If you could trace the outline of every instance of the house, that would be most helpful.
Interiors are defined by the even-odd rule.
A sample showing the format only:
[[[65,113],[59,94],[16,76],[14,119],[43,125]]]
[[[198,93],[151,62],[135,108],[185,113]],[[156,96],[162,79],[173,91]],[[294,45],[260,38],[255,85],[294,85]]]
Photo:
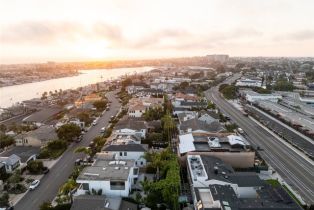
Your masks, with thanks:
[[[36,160],[37,156],[40,152],[40,148],[38,147],[29,147],[17,146],[12,148],[11,148],[2,153],[1,154],[2,157],[10,157],[11,155],[15,155],[19,157],[20,158],[20,162],[22,166],[26,166],[28,162],[32,160]]]
[[[119,134],[137,134],[141,136],[141,138],[145,138],[147,133],[147,126],[145,121],[141,120],[136,120],[136,118],[125,116],[116,124],[115,128],[114,133]]]
[[[119,145],[124,144],[141,144],[141,138],[140,134],[136,133],[132,134],[133,133],[114,133],[107,139],[107,143],[110,144],[115,144]]]
[[[11,155],[7,157],[5,157],[1,155],[0,159],[0,163],[4,164],[6,173],[11,173],[16,169],[20,167],[21,163],[21,158],[18,156],[14,154]]]
[[[195,96],[196,95],[191,95],[180,93],[176,93],[176,94],[173,101],[173,106],[176,107],[181,107],[182,103],[185,102],[195,102],[199,101],[199,97]]]
[[[53,107],[48,107],[50,108],[45,108],[32,114],[29,116],[23,119],[22,121],[26,123],[33,123],[38,125],[42,125],[43,124],[49,120],[62,111],[62,109]]]
[[[217,119],[206,113],[202,115],[198,118],[200,121],[207,123],[205,124],[210,124],[215,122],[219,122],[219,119]]]
[[[122,200],[122,198],[120,197],[111,197],[95,195],[81,195],[77,196],[73,196],[73,203],[70,210],[122,210],[137,210],[137,205],[128,201]]]
[[[132,117],[136,117],[137,118],[142,117],[142,116],[145,112],[146,111],[146,107],[144,105],[140,104],[135,104],[137,105],[130,106],[128,110],[128,116]]]
[[[221,125],[219,121],[214,121],[210,123],[207,123],[196,118],[194,118],[184,121],[179,125],[178,125],[180,133],[180,134],[189,133],[216,133],[220,132],[224,130],[223,126]]]
[[[134,160],[135,162],[135,166],[142,167],[146,166],[146,160],[144,157],[145,154],[148,150],[148,145],[138,144],[127,144],[123,145],[105,145],[102,149],[102,153],[107,153],[108,155],[112,155],[114,156],[116,160]]]
[[[30,132],[20,134],[15,137],[15,141],[17,146],[27,146],[42,147],[46,145],[50,141],[58,139],[58,137],[54,127],[52,126],[44,125],[46,126],[42,126],[35,130],[29,131]]]
[[[178,154],[180,157],[182,163],[186,162],[187,156],[190,155],[205,155],[219,158],[233,167],[240,168],[246,168],[253,167],[255,158],[255,152],[244,138],[238,136],[222,133],[213,133],[209,134],[203,133],[187,133],[189,134],[179,135],[178,143]]]
[[[129,85],[131,86],[127,86],[126,89],[129,95],[130,93],[130,95],[133,94],[134,94],[144,89],[144,87],[143,86],[139,86]]]
[[[88,193],[96,192],[102,195],[105,195],[109,197],[115,196],[122,197],[128,197],[131,191],[133,185],[137,180],[139,171],[138,167],[135,167],[135,161],[131,160],[109,161],[111,160],[98,160],[91,166],[85,167],[82,171],[78,177],[76,181],[80,186],[75,195],[84,195]]]

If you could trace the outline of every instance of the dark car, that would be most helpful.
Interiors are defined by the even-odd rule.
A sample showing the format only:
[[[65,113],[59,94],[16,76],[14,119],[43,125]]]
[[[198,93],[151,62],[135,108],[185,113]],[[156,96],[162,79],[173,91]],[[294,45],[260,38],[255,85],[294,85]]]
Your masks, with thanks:
[[[46,174],[49,173],[49,168],[48,167],[44,167],[42,172],[44,173],[42,174]]]
[[[81,165],[82,159],[78,159],[75,161],[75,165]]]

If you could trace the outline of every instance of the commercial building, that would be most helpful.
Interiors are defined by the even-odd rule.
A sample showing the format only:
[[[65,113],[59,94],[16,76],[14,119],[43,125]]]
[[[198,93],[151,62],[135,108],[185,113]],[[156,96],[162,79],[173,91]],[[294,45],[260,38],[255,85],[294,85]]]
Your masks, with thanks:
[[[265,100],[274,102],[278,102],[279,99],[282,99],[282,96],[279,94],[260,94],[256,92],[252,91],[243,91],[245,96],[246,100],[252,103],[259,101],[263,101]]]
[[[245,78],[241,78],[243,79],[239,79],[236,83],[236,86],[243,87],[262,87],[262,80],[260,79],[255,79]]]
[[[201,155],[188,155],[187,160],[188,179],[190,183],[193,202],[195,210],[223,210],[275,210],[301,210],[301,209],[281,186],[272,187],[258,177],[256,173],[248,172],[235,172],[233,168],[218,158]]]

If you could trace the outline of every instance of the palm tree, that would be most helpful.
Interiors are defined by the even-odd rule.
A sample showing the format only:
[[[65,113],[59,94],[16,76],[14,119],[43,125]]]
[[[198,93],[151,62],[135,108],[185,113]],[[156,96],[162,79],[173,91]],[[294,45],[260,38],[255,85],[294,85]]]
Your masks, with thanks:
[[[87,155],[91,155],[92,153],[92,151],[90,147],[85,147],[81,146],[83,147],[79,147],[74,150],[74,153],[83,153]]]

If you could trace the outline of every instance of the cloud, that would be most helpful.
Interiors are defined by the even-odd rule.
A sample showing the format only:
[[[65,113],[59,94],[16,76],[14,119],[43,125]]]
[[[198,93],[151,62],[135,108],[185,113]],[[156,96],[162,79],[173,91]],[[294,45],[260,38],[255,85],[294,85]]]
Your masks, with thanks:
[[[314,38],[314,30],[298,30],[300,31],[291,32],[287,32],[287,33],[274,36],[273,40],[277,42],[278,41],[298,41],[296,42],[302,41],[306,41],[313,40]]]
[[[289,34],[288,37],[289,38],[295,40],[301,40],[299,41],[314,39],[314,30],[303,30],[293,33]]]
[[[80,31],[79,25],[73,23],[65,22],[57,22],[59,23],[51,22],[22,22],[17,24],[11,25],[4,27],[0,35],[1,41],[5,44],[28,43],[32,44],[37,43],[39,44],[46,43],[50,44],[60,38],[68,39],[72,38],[73,34]]]
[[[61,44],[68,43],[74,45],[79,44],[82,39],[86,42],[90,40],[94,43],[98,41],[104,40],[108,42],[108,48],[118,50],[161,50],[204,50],[221,46],[227,43],[230,44],[238,42],[240,40],[246,40],[251,38],[255,38],[263,36],[262,32],[250,27],[240,27],[231,29],[227,31],[212,30],[197,32],[182,28],[165,28],[143,34],[134,38],[127,36],[127,31],[123,31],[121,27],[103,22],[98,22],[88,25],[75,22],[38,22],[22,22],[17,24],[6,26],[0,36],[2,44],[9,45],[26,44],[32,46],[38,46],[49,49],[49,45],[53,45],[60,42]]]
[[[118,27],[103,23],[95,23],[90,26],[86,26],[82,24],[74,22],[42,22],[38,21],[34,22],[30,21],[31,22],[21,22],[16,24],[3,27],[3,29],[0,35],[1,42],[5,44],[37,44],[53,44],[59,41],[66,42],[74,42],[78,39],[83,38],[106,38],[115,41],[122,41],[122,33],[119,27]]]

